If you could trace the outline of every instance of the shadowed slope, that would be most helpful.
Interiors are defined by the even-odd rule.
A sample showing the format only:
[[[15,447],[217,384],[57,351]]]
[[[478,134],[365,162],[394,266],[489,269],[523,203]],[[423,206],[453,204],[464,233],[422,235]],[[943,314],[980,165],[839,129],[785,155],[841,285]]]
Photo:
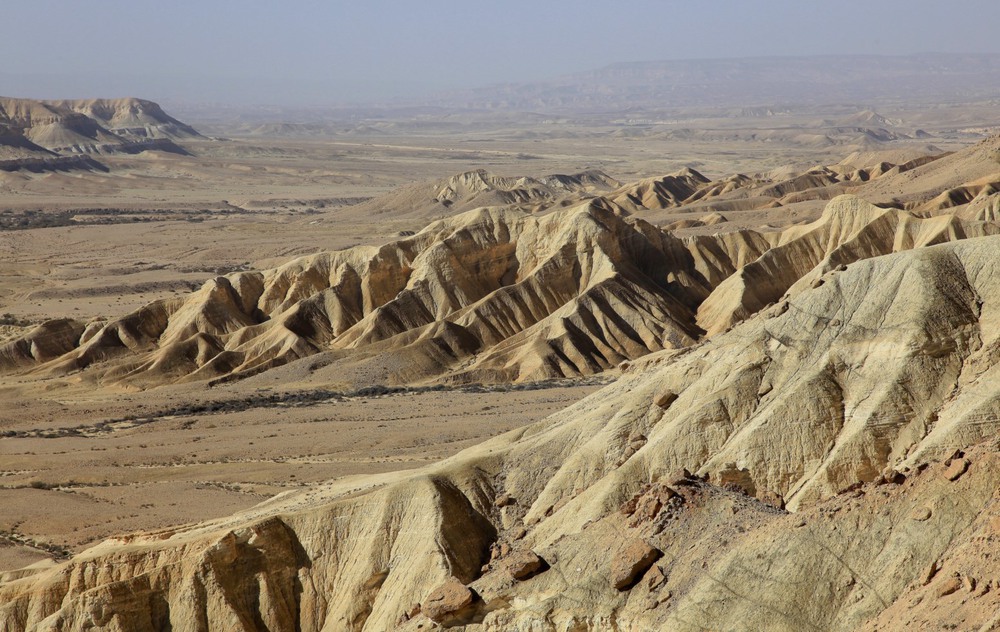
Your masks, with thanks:
[[[883,254],[994,233],[998,230],[995,224],[976,222],[964,222],[951,215],[922,219],[904,211],[879,208],[853,196],[842,196],[828,204],[821,218],[805,226],[788,228],[778,236],[776,245],[720,283],[709,298],[699,307],[698,324],[710,334],[722,331],[781,298],[788,291],[799,291],[806,283],[819,283],[823,274],[839,266]]]

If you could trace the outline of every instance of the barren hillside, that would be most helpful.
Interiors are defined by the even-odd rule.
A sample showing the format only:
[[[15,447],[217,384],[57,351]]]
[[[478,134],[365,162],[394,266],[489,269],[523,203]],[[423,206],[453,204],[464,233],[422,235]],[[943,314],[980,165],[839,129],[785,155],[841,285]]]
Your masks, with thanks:
[[[910,620],[946,613],[952,621],[986,623],[994,607],[989,574],[968,562],[970,546],[984,557],[992,551],[991,501],[998,479],[994,440],[997,396],[993,375],[1000,296],[994,251],[998,237],[982,237],[853,262],[723,334],[684,349],[658,352],[629,366],[621,380],[534,426],[509,433],[421,470],[324,485],[282,496],[230,519],[108,541],[59,566],[11,575],[0,591],[7,628],[83,629],[89,625],[135,630],[196,626],[198,620],[239,627],[249,621],[273,629],[419,629],[434,620],[481,630],[576,629],[699,629],[705,620],[726,627],[853,629],[925,592],[923,608],[883,622],[880,628],[905,629]]]
[[[998,232],[991,220],[989,188],[958,205],[926,206],[941,188],[952,187],[962,176],[943,178],[936,174],[961,172],[981,183],[998,179],[986,157],[997,143],[995,139],[950,156],[911,161],[904,167],[853,168],[849,178],[828,168],[781,180],[732,176],[713,182],[693,169],[618,187],[604,174],[507,179],[484,172],[463,173],[444,182],[418,186],[360,205],[355,214],[396,207],[401,213],[424,213],[429,190],[458,209],[486,199],[507,205],[479,208],[434,222],[418,233],[378,247],[368,246],[307,256],[268,270],[239,272],[214,278],[190,294],[158,300],[122,317],[85,321],[51,320],[0,346],[0,371],[55,377],[79,372],[100,383],[147,387],[179,381],[237,379],[316,355],[318,377],[339,384],[496,381],[523,381],[594,374],[654,351],[686,348],[712,334],[724,331],[768,306],[822,283],[824,274],[875,256]],[[730,230],[682,237],[647,221],[666,211],[686,213],[738,200],[757,206],[781,205],[791,190],[798,196],[793,204],[825,204],[817,220],[781,229]],[[924,176],[907,179],[911,210],[878,207],[850,194],[827,199],[845,190],[878,195],[882,182],[912,173]],[[730,226],[719,212],[686,226],[696,229]]]
[[[196,130],[169,116],[156,103],[138,99],[128,99],[76,101],[43,101],[0,97],[0,160],[5,171],[18,168],[17,160],[29,160],[22,167],[39,169],[38,159],[50,160],[53,167],[71,165],[69,161],[51,160],[58,157],[85,154],[136,153],[149,149],[179,153],[185,151],[173,141],[201,137]]]

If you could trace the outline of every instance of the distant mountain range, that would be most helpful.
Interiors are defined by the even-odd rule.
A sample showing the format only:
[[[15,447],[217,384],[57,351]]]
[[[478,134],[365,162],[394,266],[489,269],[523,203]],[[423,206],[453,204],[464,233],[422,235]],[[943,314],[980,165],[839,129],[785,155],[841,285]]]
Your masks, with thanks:
[[[860,55],[659,61],[617,63],[595,70],[576,73],[549,80],[526,83],[508,83],[449,93],[428,101],[430,105],[494,110],[571,111],[596,111],[709,106],[727,107],[784,104],[827,104],[845,102],[950,102],[1000,97],[1000,55],[928,53],[902,56]]]

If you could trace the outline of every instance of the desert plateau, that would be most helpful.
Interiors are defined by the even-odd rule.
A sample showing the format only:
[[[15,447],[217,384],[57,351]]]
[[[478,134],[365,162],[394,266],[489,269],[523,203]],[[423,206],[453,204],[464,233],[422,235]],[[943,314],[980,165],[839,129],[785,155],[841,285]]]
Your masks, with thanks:
[[[1000,52],[728,58],[615,64],[547,79],[454,88],[419,97],[324,106],[227,104],[192,99],[0,96],[0,632],[335,631],[466,630],[470,632],[1000,630]]]

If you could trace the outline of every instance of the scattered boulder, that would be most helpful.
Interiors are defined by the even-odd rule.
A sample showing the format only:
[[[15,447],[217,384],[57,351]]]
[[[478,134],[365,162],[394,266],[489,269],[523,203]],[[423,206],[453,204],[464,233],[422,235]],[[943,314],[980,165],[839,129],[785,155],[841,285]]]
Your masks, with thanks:
[[[877,486],[890,484],[899,485],[906,481],[906,475],[892,468],[887,468],[874,482]]]
[[[667,486],[674,487],[682,485],[690,485],[696,483],[695,478],[690,471],[685,468],[681,468],[671,472],[667,479]]]
[[[642,575],[662,556],[662,552],[641,539],[635,539],[629,543],[619,556],[612,561],[611,568],[611,583],[616,590],[625,590],[631,588]]]
[[[963,585],[961,578],[957,576],[952,576],[942,581],[935,591],[936,597],[940,598],[954,593],[961,589]]]
[[[629,524],[633,527],[656,518],[664,506],[672,499],[679,496],[678,492],[669,486],[661,483],[650,485],[645,485],[632,497],[620,506],[620,511],[623,515],[633,517]]]
[[[646,486],[628,500],[623,503],[620,508],[620,513],[626,516],[632,516],[636,511],[641,500],[648,489]]]
[[[662,508],[662,503],[656,494],[647,494],[642,497],[636,505],[635,510],[632,515],[631,525],[635,526],[640,523],[654,519],[658,514]]]
[[[440,622],[449,616],[472,604],[474,600],[474,594],[469,588],[455,578],[451,577],[432,591],[420,606],[420,611],[433,621]]]
[[[501,542],[495,543],[491,546],[491,562],[498,559],[505,557],[510,553],[511,547],[509,543],[505,542]]]
[[[646,444],[648,440],[646,436],[640,433],[636,433],[629,437],[626,453],[630,456],[639,450]]]
[[[658,590],[666,581],[667,578],[661,566],[655,564],[647,574],[647,586],[650,591]]]
[[[945,478],[950,481],[955,481],[963,475],[968,470],[970,463],[966,458],[953,459],[950,464],[946,468],[944,474]]]
[[[509,494],[504,493],[496,498],[494,502],[494,506],[500,508],[508,506],[513,505],[515,501]]]
[[[649,595],[646,604],[646,610],[652,610],[656,608],[660,605],[671,599],[672,595],[671,591],[664,591],[657,594],[656,593]]]
[[[922,576],[922,585],[926,586],[931,582],[936,575],[940,569],[940,563],[936,560],[931,562],[931,563],[925,571]]]
[[[655,400],[655,405],[663,409],[667,408],[678,398],[678,394],[671,391],[667,391],[657,396]]]
[[[977,580],[973,577],[965,574],[962,578],[963,585],[966,590],[970,592],[974,592],[976,588],[977,584]]]
[[[522,550],[512,554],[504,560],[504,566],[513,578],[517,580],[522,580],[527,579],[545,570],[546,566],[545,561],[531,550]]]

